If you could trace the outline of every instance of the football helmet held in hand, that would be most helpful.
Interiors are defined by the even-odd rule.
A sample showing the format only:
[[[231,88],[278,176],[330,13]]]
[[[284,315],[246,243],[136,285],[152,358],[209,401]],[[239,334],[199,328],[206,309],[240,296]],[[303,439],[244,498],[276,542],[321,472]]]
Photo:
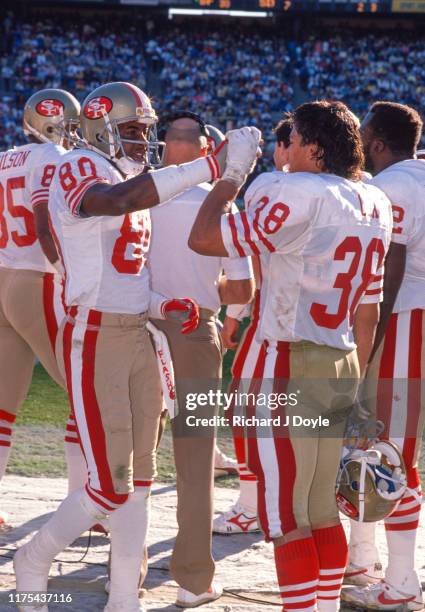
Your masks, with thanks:
[[[373,443],[366,449],[343,449],[337,481],[337,488],[336,493],[339,510],[348,517],[360,522],[375,522],[385,518],[395,511],[407,487],[406,471],[401,452],[393,442],[381,440]]]

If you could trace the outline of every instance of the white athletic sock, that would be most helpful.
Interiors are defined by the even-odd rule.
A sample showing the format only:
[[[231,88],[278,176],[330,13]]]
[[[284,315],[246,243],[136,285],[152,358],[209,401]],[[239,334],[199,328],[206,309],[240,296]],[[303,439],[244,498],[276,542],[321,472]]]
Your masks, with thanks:
[[[64,447],[67,466],[68,482],[68,494],[69,494],[78,489],[84,488],[88,478],[87,465],[79,443],[74,442],[64,441]]]
[[[240,480],[240,486],[239,503],[245,508],[253,515],[257,514],[257,481]]]
[[[376,523],[373,522],[369,523],[350,520],[350,536],[348,553],[349,555],[349,562],[360,567],[367,567],[380,562],[379,557],[379,553],[375,543],[375,533]]]
[[[386,530],[386,535],[388,550],[388,566],[385,573],[385,579],[390,585],[404,593],[413,594],[420,590],[419,581],[415,568],[415,553],[417,529],[412,530],[398,531],[390,531]]]
[[[44,524],[41,528],[25,546],[27,558],[36,566],[50,566],[56,555],[69,545],[93,524],[107,516],[98,510],[84,489],[80,489],[67,496],[48,522]]]
[[[0,446],[0,480],[2,479],[6,471],[7,466],[11,448],[10,444],[9,446]]]
[[[111,514],[109,519],[111,543],[111,577],[110,592],[108,603],[112,604],[133,597],[137,598],[139,578],[142,561],[144,557],[144,546],[148,529],[150,510],[150,487],[138,487],[129,497],[127,502]]]

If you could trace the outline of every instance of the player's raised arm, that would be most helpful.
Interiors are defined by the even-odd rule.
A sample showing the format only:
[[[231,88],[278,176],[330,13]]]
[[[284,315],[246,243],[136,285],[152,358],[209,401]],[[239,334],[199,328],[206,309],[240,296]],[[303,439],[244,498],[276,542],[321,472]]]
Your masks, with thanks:
[[[149,208],[167,200],[191,187],[206,181],[215,180],[221,176],[225,153],[223,148],[203,158],[178,166],[171,166],[146,174],[142,173],[152,167],[153,162],[160,162],[159,147],[164,144],[156,139],[156,125],[158,118],[148,97],[139,89],[131,84],[118,82],[100,86],[88,96],[82,105],[81,120],[81,132],[90,150],[111,161],[121,174],[127,178],[126,182],[113,185],[104,177],[97,177],[92,165],[67,176],[67,168],[62,168],[65,185],[71,193],[69,197],[73,202],[73,211],[84,217],[99,216],[117,216]]]
[[[204,202],[193,225],[188,244],[196,252],[203,255],[228,256],[229,254],[224,245],[221,233],[221,215],[230,212],[232,202],[236,197],[248,175],[254,168],[261,136],[261,132],[256,127],[245,127],[239,130],[233,130],[227,133],[228,145],[226,168],[221,180],[217,183]]]

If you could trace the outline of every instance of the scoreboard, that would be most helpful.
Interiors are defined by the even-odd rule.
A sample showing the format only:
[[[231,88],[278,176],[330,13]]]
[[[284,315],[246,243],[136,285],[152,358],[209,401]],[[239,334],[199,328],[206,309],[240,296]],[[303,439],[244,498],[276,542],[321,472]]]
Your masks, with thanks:
[[[221,10],[267,11],[279,13],[284,12],[309,12],[366,13],[391,13],[393,0],[189,0],[179,2],[179,6],[202,9]]]
[[[221,13],[233,12],[234,16],[239,16],[238,11],[248,13],[254,16],[257,12],[263,14],[260,16],[276,15],[288,13],[351,14],[361,13],[372,14],[425,14],[425,0],[14,0],[31,4],[50,4],[55,2],[65,4],[88,4],[95,3],[99,5],[129,5],[159,9],[169,9],[184,12],[194,11],[207,14],[211,11],[216,15]]]

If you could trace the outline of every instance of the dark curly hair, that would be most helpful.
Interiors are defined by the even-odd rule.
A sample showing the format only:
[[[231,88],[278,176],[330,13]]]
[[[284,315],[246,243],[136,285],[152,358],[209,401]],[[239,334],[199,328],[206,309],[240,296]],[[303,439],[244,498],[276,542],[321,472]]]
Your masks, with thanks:
[[[373,131],[375,137],[379,138],[385,142],[393,154],[413,157],[421,137],[423,127],[423,123],[418,112],[414,109],[406,105],[387,101],[378,101],[372,105],[368,114],[370,120],[368,124]]]
[[[277,124],[273,131],[275,135],[277,143],[283,143],[286,148],[288,148],[290,144],[290,134],[293,126],[293,122],[292,113],[286,112],[281,120]]]
[[[364,157],[359,127],[359,121],[343,102],[322,100],[303,104],[296,109],[293,114],[294,125],[302,140],[303,145],[316,144],[318,149],[315,159],[322,162],[324,171],[333,174],[352,180],[359,180],[364,164]]]

